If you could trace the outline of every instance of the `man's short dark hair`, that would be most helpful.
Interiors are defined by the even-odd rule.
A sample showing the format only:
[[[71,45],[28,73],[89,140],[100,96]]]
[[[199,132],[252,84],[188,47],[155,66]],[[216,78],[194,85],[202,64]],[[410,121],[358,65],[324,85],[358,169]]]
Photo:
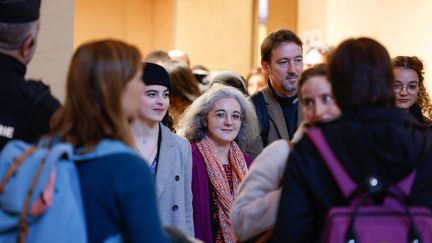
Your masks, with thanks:
[[[341,110],[353,110],[367,106],[389,106],[394,105],[395,100],[394,87],[394,77],[390,57],[385,47],[373,39],[367,38],[360,38],[356,39],[349,39],[341,43],[330,57],[329,66],[329,80],[332,84],[333,93]]]
[[[302,48],[302,42],[298,36],[296,34],[289,30],[285,29],[279,29],[269,34],[264,40],[261,46],[261,59],[262,61],[271,62],[271,58],[272,50],[276,48],[282,43],[292,42],[296,44],[300,47]]]

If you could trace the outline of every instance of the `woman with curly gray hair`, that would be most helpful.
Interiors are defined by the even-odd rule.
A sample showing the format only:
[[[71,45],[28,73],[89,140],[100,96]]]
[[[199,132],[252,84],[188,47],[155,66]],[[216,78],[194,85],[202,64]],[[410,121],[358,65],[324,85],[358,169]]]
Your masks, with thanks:
[[[192,178],[193,209],[195,233],[195,237],[206,242],[213,242],[220,241],[231,242],[235,241],[229,216],[230,209],[236,195],[237,187],[246,174],[252,161],[250,157],[244,154],[241,149],[245,146],[247,141],[258,136],[258,124],[253,104],[237,89],[219,84],[215,84],[192,103],[185,113],[180,123],[179,133],[188,139],[192,143],[192,155],[193,159]]]

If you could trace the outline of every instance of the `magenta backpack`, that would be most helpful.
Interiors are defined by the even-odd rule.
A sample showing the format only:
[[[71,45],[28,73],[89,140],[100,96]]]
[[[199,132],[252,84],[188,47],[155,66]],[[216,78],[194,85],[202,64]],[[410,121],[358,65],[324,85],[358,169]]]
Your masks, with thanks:
[[[383,184],[377,177],[370,177],[367,190],[355,195],[358,186],[350,177],[338,160],[327,143],[324,136],[319,128],[312,128],[307,131],[307,134],[317,149],[324,160],[327,167],[336,181],[345,198],[351,198],[351,203],[347,206],[336,206],[330,209],[327,215],[323,235],[322,242],[336,243],[340,243],[344,242],[349,243],[403,243],[428,243],[432,242],[432,211],[426,207],[416,207],[407,204],[407,199],[410,194],[411,188],[415,178],[416,172],[415,170],[405,178],[394,185],[387,187],[387,190],[383,190]],[[371,201],[377,194],[381,195],[382,203],[376,204]],[[386,192],[383,197],[382,191]]]

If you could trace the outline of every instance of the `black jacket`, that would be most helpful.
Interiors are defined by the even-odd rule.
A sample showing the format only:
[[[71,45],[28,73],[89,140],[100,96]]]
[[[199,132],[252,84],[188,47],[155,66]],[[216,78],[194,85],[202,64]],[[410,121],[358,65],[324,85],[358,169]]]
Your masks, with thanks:
[[[49,131],[49,121],[54,112],[60,107],[59,101],[51,95],[48,87],[39,81],[26,81],[24,77],[26,72],[26,66],[21,63],[17,60],[4,54],[0,54],[0,149],[11,139],[21,139],[30,142],[36,139],[45,133]]]
[[[432,133],[428,128],[408,113],[396,108],[368,108],[356,112],[346,113],[340,118],[333,122],[320,125],[330,146],[346,170],[357,183],[362,183],[372,174],[390,183],[400,180],[410,173],[413,169],[417,167],[417,175],[410,196],[411,205],[422,205],[432,208]],[[325,216],[331,207],[338,205],[349,205],[348,201],[344,199],[329,171],[317,151],[308,138],[304,136],[295,146],[289,158],[284,176],[281,200],[273,237],[274,242],[319,242]]]
[[[426,125],[430,128],[432,128],[432,121],[428,118],[424,116],[418,103],[416,102],[409,108],[409,112],[420,121]]]

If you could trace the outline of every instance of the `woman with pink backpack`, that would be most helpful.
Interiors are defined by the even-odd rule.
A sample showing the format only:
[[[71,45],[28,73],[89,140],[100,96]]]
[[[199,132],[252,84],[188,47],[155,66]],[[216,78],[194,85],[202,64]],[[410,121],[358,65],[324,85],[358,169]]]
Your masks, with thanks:
[[[336,101],[342,112],[342,116],[334,121],[319,125],[315,132],[306,134],[296,145],[289,157],[282,184],[281,200],[273,237],[274,242],[350,242],[379,242],[408,242],[431,242],[432,177],[432,134],[427,127],[409,114],[395,107],[394,78],[390,58],[386,48],[376,41],[368,38],[359,38],[343,41],[331,56],[329,64],[329,77]],[[383,215],[374,214],[371,209],[377,212],[389,209],[400,213],[389,217],[391,227],[374,225],[381,221]],[[346,224],[332,220],[340,217],[333,212],[342,209],[349,212],[343,220]],[[334,241],[335,226],[339,226],[339,232],[346,240]],[[377,232],[367,231],[361,221],[370,223]],[[412,209],[413,206],[422,206],[421,211],[426,213],[420,218],[415,214],[419,209]],[[376,220],[369,217],[366,221],[364,212],[372,213]],[[395,238],[400,241],[388,240],[387,236]],[[389,200],[390,195],[398,199]],[[397,204],[390,205],[390,201]]]

